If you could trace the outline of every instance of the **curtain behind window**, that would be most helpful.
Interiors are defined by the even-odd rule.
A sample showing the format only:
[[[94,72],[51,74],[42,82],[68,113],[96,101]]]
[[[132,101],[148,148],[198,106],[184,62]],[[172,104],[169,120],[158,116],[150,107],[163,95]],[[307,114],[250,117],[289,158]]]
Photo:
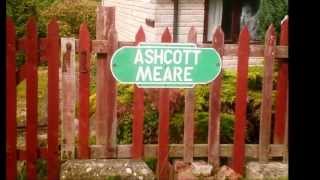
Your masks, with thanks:
[[[208,17],[208,27],[207,36],[207,40],[210,41],[212,40],[212,35],[214,27],[219,26],[221,26],[222,22],[223,6],[223,0],[209,0]]]

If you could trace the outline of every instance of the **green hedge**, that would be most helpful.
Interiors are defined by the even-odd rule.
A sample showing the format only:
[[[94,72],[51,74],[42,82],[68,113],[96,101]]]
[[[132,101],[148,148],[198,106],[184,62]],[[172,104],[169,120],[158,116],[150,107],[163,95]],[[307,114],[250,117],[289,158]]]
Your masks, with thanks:
[[[261,101],[262,79],[262,75],[263,71],[262,67],[250,67],[248,77],[248,86],[249,90],[248,94],[247,113],[247,134],[246,143],[258,143],[259,135],[259,122]],[[236,84],[236,70],[225,70],[223,74],[223,79],[221,99],[221,143],[233,143],[233,133],[234,119]],[[118,143],[123,144],[130,144],[132,135],[133,89],[132,85],[118,85],[118,94],[117,98],[118,104],[117,111],[119,124],[118,131]],[[197,85],[195,88],[196,99],[195,128],[195,143],[206,143],[208,134],[208,118],[209,106],[208,102],[209,96],[209,85]],[[182,143],[183,139],[183,125],[184,103],[184,92],[181,88],[175,90],[171,90],[170,99],[170,143]],[[145,100],[144,139],[144,143],[157,143],[158,123],[158,115],[156,99],[157,95],[157,90],[145,92]],[[90,97],[91,108],[90,109],[90,114],[93,114],[95,110],[95,94]],[[275,72],[274,77],[274,82],[277,74]]]

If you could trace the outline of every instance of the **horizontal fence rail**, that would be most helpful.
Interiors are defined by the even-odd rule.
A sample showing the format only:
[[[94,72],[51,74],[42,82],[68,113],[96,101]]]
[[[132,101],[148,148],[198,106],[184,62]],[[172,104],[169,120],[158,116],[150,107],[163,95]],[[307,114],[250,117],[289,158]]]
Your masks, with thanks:
[[[107,40],[91,40],[91,53],[106,53],[104,54],[110,53],[110,47],[107,45],[111,42]],[[249,49],[250,49],[249,54],[250,57],[263,57],[264,53],[265,45],[250,44]],[[223,52],[224,50],[224,56],[237,56],[237,52],[239,45],[237,44],[224,44]],[[288,46],[286,45],[277,45],[276,47],[275,54],[275,58],[284,58],[288,58]],[[134,42],[129,42],[119,41],[117,46],[120,48],[120,47],[127,46],[134,46],[137,44]],[[210,48],[213,46],[209,43],[196,43],[199,48]],[[23,52],[24,50],[24,40],[19,40],[18,42],[18,46],[17,50]],[[79,39],[75,39],[76,47],[76,52],[79,52]],[[44,46],[42,45],[46,43],[44,38],[40,38],[40,46]],[[43,56],[40,52],[40,60]],[[281,61],[281,59],[276,60]]]
[[[169,102],[171,89],[158,89],[159,132],[158,139],[158,144],[143,144],[144,98],[144,89],[134,86],[133,109],[132,144],[120,145],[116,143],[117,120],[116,111],[117,106],[116,99],[117,95],[116,82],[112,76],[109,67],[105,72],[105,68],[110,62],[111,56],[115,50],[123,46],[135,46],[140,42],[149,42],[142,27],[139,28],[136,35],[135,42],[118,42],[114,16],[115,12],[114,7],[98,7],[97,14],[97,39],[91,41],[87,25],[84,23],[80,26],[79,39],[74,39],[73,52],[79,55],[78,70],[75,74],[73,86],[78,103],[73,105],[73,110],[67,109],[71,112],[77,107],[78,111],[79,132],[77,138],[77,142],[68,139],[76,154],[68,157],[81,159],[94,158],[125,158],[142,159],[148,157],[154,157],[158,159],[157,170],[158,179],[168,179],[171,166],[168,158],[182,158],[186,162],[192,162],[193,158],[204,157],[215,169],[220,166],[219,157],[228,157],[232,159],[232,167],[236,172],[243,174],[245,158],[249,157],[258,159],[263,162],[267,162],[271,157],[282,157],[287,158],[287,134],[288,71],[287,67],[288,59],[288,17],[281,23],[281,30],[280,45],[276,45],[276,37],[272,24],[267,31],[264,45],[250,44],[248,29],[245,27],[240,34],[238,44],[224,44],[224,34],[222,29],[218,28],[214,31],[212,44],[196,42],[197,31],[192,27],[188,36],[188,42],[196,43],[198,47],[215,47],[222,57],[229,56],[238,56],[236,94],[234,144],[221,144],[219,139],[220,135],[220,95],[223,71],[217,79],[210,83],[208,144],[194,144],[194,122],[195,98],[194,89],[185,90],[184,133],[183,144],[169,144],[170,103]],[[64,141],[58,141],[60,136],[68,136],[66,130],[61,131],[59,124],[61,119],[68,116],[60,116],[60,76],[66,59],[70,59],[70,55],[64,55],[67,47],[61,47],[58,23],[54,20],[49,22],[47,38],[37,38],[37,26],[34,18],[30,18],[26,26],[26,36],[17,40],[13,21],[8,16],[6,25],[7,31],[7,56],[6,60],[7,74],[7,114],[6,118],[7,124],[7,179],[13,179],[17,178],[16,163],[20,160],[27,160],[27,179],[36,179],[36,161],[41,158],[47,160],[48,165],[48,179],[58,179],[60,164],[62,158],[60,150],[64,148]],[[260,139],[259,144],[245,144],[246,114],[246,100],[248,93],[248,61],[249,57],[262,57],[264,61],[263,68],[264,68],[260,128]],[[37,96],[38,84],[37,66],[43,62],[48,62],[48,115],[47,124],[39,125],[37,111],[38,100]],[[97,72],[95,77],[97,81],[96,130],[96,145],[89,145],[90,130],[89,115],[89,91],[90,75],[89,62],[93,54],[97,54],[96,58]],[[26,125],[26,147],[22,149],[17,149],[17,128],[24,128],[16,123],[17,99],[16,86],[26,79],[27,108]],[[280,64],[279,75],[277,81],[275,121],[275,132],[271,135],[272,91],[272,74],[274,64]],[[38,127],[47,125],[48,147],[38,147],[37,133]],[[16,55],[20,51],[26,55],[26,63],[16,70]],[[162,42],[171,42],[172,35],[167,27],[162,35]],[[64,51],[63,55],[59,56],[62,49]],[[61,107],[68,107],[62,103]]]
[[[133,147],[132,143],[125,145],[116,145],[117,152],[110,158],[133,158],[131,150]],[[169,144],[169,157],[176,158],[184,158],[184,144]],[[156,158],[158,153],[158,144],[144,144],[143,147],[144,154],[140,158]],[[193,144],[193,158],[208,157],[208,144]],[[270,144],[270,149],[268,153],[269,157],[283,157],[283,155],[286,151],[281,144]],[[245,157],[254,158],[259,158],[258,151],[258,144],[245,144]],[[219,144],[220,157],[233,157],[233,144]],[[101,152],[103,152],[105,147],[102,145],[89,145],[90,153],[90,158],[97,159],[101,158]],[[46,159],[48,154],[47,148],[38,148],[36,152],[37,158]],[[26,160],[26,151],[20,149],[16,151],[16,155],[18,160]],[[78,149],[78,147],[75,148]]]

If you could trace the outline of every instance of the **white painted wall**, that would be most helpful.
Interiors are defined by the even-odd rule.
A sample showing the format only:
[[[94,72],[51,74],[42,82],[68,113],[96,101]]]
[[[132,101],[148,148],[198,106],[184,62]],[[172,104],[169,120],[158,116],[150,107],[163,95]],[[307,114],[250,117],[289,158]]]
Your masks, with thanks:
[[[102,0],[102,5],[107,6],[112,6],[116,7],[116,26],[119,37],[119,41],[135,41],[135,35],[141,25],[144,29],[146,36],[146,42],[161,42],[161,36],[166,27],[169,27],[170,32],[172,33],[173,21],[173,4],[172,0]],[[177,32],[178,36],[178,42],[186,42],[189,29],[193,26],[197,29],[197,42],[203,42],[204,20],[204,0],[179,0],[179,7],[178,28]],[[236,68],[237,62],[237,57],[226,57],[223,61],[223,68]],[[258,58],[250,58],[249,63],[251,65],[261,65],[262,61]],[[145,20],[147,18],[155,20],[155,27],[153,28],[146,25]]]
[[[161,36],[166,27],[169,27],[170,32],[172,33],[173,21],[174,15],[173,8],[173,4],[172,0],[103,0],[101,5],[108,6],[116,6],[116,27],[118,31],[120,41],[134,41],[135,34],[137,31],[140,25],[142,25],[145,31],[146,35],[146,40],[150,42],[156,42],[161,40]],[[186,42],[188,32],[191,26],[195,26],[198,33],[198,42],[202,42],[204,18],[204,0],[180,0],[179,3],[178,31],[177,29],[178,36],[177,38],[179,42]],[[155,20],[155,28],[150,27],[145,24],[145,19],[147,18]]]
[[[145,24],[145,18],[154,19],[155,17],[155,2],[152,0],[103,0],[102,3],[103,6],[115,6],[116,15],[115,13],[116,28],[118,33],[118,37],[120,41],[135,41],[135,35],[138,30],[141,25],[145,31],[146,37],[146,41],[154,41],[155,37],[155,28],[150,27]]]

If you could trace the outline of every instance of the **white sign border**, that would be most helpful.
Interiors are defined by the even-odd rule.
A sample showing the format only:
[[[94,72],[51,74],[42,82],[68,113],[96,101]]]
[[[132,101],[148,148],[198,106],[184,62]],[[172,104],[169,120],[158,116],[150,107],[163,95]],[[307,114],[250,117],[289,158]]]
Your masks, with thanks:
[[[214,51],[215,51],[218,56],[218,58],[220,66],[218,73],[210,80],[205,82],[197,83],[193,84],[193,88],[196,84],[202,85],[200,84],[207,84],[215,80],[220,74],[222,70],[222,59],[220,55],[215,48],[201,48],[197,47],[196,44],[192,43],[151,43],[141,42],[143,43],[139,43],[138,46],[122,46],[122,47],[117,49],[113,54],[110,61],[109,66],[110,69],[113,77],[121,84],[141,84],[139,85],[148,84],[155,84],[153,85],[162,84],[175,84],[180,85],[191,84],[193,83],[181,82],[183,83],[175,82],[125,82],[121,81],[117,78],[113,72],[113,68],[112,63],[113,65],[114,56],[120,51],[125,48],[133,48],[137,49],[146,48],[171,48],[173,47],[160,46],[162,45],[157,46],[151,45],[153,46],[140,46],[140,44],[155,44],[172,45],[170,46],[177,45],[182,45],[187,44],[192,45],[192,44],[196,46],[195,47],[176,47],[174,48],[181,49],[210,49]],[[143,87],[144,88],[162,88],[164,87],[153,86]],[[184,87],[178,87],[182,89]],[[168,88],[172,88],[170,87],[165,87]]]

